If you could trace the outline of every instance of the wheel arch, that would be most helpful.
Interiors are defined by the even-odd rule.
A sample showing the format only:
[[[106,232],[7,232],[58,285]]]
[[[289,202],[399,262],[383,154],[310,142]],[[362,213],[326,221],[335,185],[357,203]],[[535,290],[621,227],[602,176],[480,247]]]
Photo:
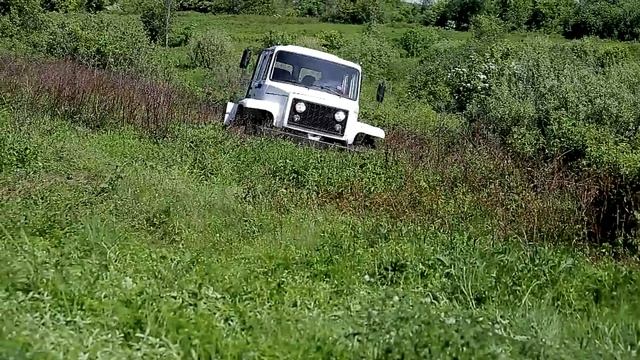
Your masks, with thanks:
[[[383,129],[364,123],[358,122],[353,128],[350,133],[347,137],[347,144],[354,144],[356,140],[363,140],[367,138],[380,139],[385,139],[385,133]]]
[[[272,121],[276,122],[275,121],[279,117],[281,110],[281,106],[277,103],[266,101],[253,99],[244,99],[239,102],[238,105],[245,109],[250,109],[254,111],[264,112],[270,115]]]

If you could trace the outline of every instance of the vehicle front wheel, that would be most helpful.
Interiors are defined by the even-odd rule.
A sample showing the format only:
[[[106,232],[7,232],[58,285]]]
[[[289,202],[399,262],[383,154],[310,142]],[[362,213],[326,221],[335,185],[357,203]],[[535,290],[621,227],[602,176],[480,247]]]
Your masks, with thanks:
[[[364,134],[359,133],[354,140],[353,145],[354,147],[364,149],[376,149],[377,145],[376,137],[375,139],[374,137]]]

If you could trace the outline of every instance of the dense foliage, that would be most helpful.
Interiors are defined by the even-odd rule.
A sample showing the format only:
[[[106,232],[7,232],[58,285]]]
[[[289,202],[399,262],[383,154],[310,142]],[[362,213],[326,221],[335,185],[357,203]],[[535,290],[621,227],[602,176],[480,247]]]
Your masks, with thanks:
[[[170,15],[172,11],[171,7],[167,8],[161,4],[157,3],[152,4],[148,4],[140,16],[140,19],[151,42],[156,43],[164,43],[168,46],[168,37],[171,30],[171,25],[173,21],[173,16]]]
[[[541,31],[559,33],[571,38],[593,36],[623,40],[640,40],[640,0],[516,0],[512,1],[492,0],[442,0],[438,1],[424,0],[420,5],[397,0],[339,0],[326,2],[314,0],[289,1],[283,0],[179,0],[171,4],[176,10],[220,14],[244,14],[313,17],[331,22],[352,24],[396,22],[419,23],[429,26],[437,26],[459,30],[469,30],[477,17],[492,19],[508,31]],[[34,15],[42,10],[63,12],[76,11],[98,12],[106,9],[108,3],[103,0],[46,0],[39,3],[32,0],[4,0],[0,5],[0,15],[14,14],[24,22],[23,26],[33,26]],[[146,29],[153,42],[163,35],[162,0],[119,0],[113,1],[112,8],[128,13],[142,13]],[[24,17],[18,14],[31,14]]]
[[[565,32],[575,10],[555,2],[437,2],[393,15],[470,32],[461,33],[430,26],[379,23],[394,18],[373,1],[306,3],[310,16],[326,17],[331,9],[373,6],[370,19],[332,17],[333,22],[372,21],[363,26],[323,23],[311,18],[178,14],[169,37],[174,48],[155,44],[136,1],[117,3],[109,13],[59,15],[38,10],[37,4],[23,0],[9,7],[2,3],[0,54],[0,263],[8,264],[0,269],[0,357],[30,357],[40,354],[80,357],[280,357],[295,350],[304,358],[410,357],[599,357],[632,358],[638,354],[638,284],[640,185],[640,69],[637,44],[589,38],[570,40],[536,34],[507,34],[508,30],[545,29]],[[366,122],[383,127],[388,135],[380,149],[357,154],[313,150],[276,139],[246,137],[219,125],[224,103],[242,94],[251,71],[237,69],[242,49],[260,47],[291,43],[330,51],[361,64],[364,70],[359,116]],[[385,103],[374,103],[375,85],[383,79],[389,84]],[[294,5],[266,3],[246,12],[278,12]],[[234,3],[248,10],[249,2]]]
[[[64,119],[2,111],[0,119],[0,171],[0,312],[0,357],[212,358],[241,357],[285,358],[295,354],[306,359],[381,357],[403,358],[506,357],[511,359],[589,357],[633,358],[637,351],[639,273],[632,267],[606,259],[596,264],[576,251],[530,243],[541,238],[517,238],[523,220],[535,226],[532,204],[542,205],[539,215],[549,214],[548,195],[522,198],[532,190],[520,182],[523,178],[483,153],[491,147],[448,152],[443,147],[439,161],[424,162],[418,170],[399,153],[387,161],[383,153],[357,155],[301,148],[280,140],[240,138],[216,126],[174,128],[169,139],[153,141],[129,130],[91,132]],[[422,219],[395,219],[388,214],[420,201],[427,207]],[[360,184],[359,193],[340,194],[346,184]],[[490,183],[500,178],[509,191]],[[512,236],[498,235],[501,223]],[[523,215],[514,221],[513,214],[519,208]],[[501,214],[497,209],[514,209]]]
[[[559,161],[583,176],[596,176],[605,192],[612,191],[610,187],[628,189],[625,200],[609,198],[607,208],[599,209],[607,214],[598,213],[600,220],[607,218],[607,224],[599,223],[596,237],[615,238],[624,234],[628,225],[637,226],[637,204],[634,200],[635,186],[640,180],[640,86],[640,69],[635,58],[631,58],[626,47],[615,44],[604,44],[588,39],[572,43],[559,44],[533,37],[530,41],[515,43],[509,40],[484,42],[473,41],[466,44],[433,44],[421,60],[420,69],[411,86],[411,94],[427,102],[434,108],[444,112],[460,113],[471,123],[478,122],[487,127],[506,145],[522,157],[544,161]],[[637,243],[631,247],[637,252]]]

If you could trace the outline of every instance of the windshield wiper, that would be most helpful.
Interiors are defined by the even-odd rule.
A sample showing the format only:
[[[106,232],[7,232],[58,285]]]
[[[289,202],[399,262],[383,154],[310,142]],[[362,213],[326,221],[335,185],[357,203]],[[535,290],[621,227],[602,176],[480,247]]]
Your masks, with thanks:
[[[277,79],[273,79],[271,80],[302,86],[308,88],[317,88],[328,91],[332,94],[342,97],[345,97],[345,95],[335,88],[324,85],[317,85],[315,84],[311,85],[307,85],[300,82],[294,81],[296,80]]]
[[[345,95],[336,89],[328,86],[322,85],[312,85],[315,87],[328,91],[333,94],[339,96],[343,97]]]

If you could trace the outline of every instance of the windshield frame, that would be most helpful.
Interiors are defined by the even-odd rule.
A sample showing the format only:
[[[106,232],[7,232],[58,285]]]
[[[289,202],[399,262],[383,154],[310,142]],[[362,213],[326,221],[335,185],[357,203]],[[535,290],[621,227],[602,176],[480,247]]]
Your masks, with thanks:
[[[284,49],[280,49],[275,51],[272,56],[271,62],[269,65],[268,77],[269,81],[285,84],[289,84],[306,88],[311,89],[352,101],[359,101],[362,78],[361,70],[353,66],[311,55],[293,51]],[[357,79],[355,82],[356,89],[355,90],[355,95],[352,99],[348,94],[343,95],[330,91],[319,86],[308,86],[296,81],[284,81],[273,78],[274,69],[280,52],[283,52],[295,55],[312,58],[318,61],[323,61],[331,64],[335,66],[343,67],[351,70],[355,72]],[[313,69],[305,68],[311,70]]]

